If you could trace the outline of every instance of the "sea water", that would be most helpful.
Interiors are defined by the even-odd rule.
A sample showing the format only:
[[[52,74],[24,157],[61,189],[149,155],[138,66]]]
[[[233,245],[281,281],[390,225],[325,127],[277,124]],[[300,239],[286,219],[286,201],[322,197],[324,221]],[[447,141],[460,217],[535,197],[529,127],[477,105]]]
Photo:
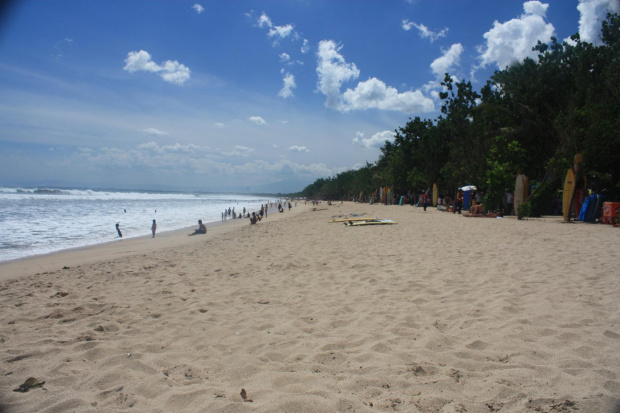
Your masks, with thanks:
[[[119,240],[115,226],[118,222],[124,238],[132,238],[151,234],[152,219],[157,220],[157,233],[194,226],[198,227],[197,221],[201,219],[205,223],[221,221],[223,212],[229,208],[241,213],[244,207],[251,212],[260,210],[260,205],[275,201],[275,197],[247,195],[169,192],[100,190],[45,188],[0,188],[0,261],[15,259],[72,248]]]

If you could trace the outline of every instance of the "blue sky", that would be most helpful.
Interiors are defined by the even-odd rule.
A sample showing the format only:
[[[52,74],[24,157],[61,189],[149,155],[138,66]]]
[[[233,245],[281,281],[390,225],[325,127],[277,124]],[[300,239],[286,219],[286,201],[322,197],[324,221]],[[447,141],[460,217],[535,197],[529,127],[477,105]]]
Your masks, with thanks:
[[[319,177],[327,177],[377,160],[381,143],[392,138],[393,131],[415,116],[434,120],[440,113],[439,82],[446,70],[459,80],[470,80],[478,90],[495,70],[531,55],[537,40],[564,39],[577,32],[586,40],[597,43],[601,20],[607,9],[620,12],[619,0],[550,0],[546,1],[480,0],[259,0],[236,1],[214,0],[171,1],[23,0],[3,5],[0,23],[0,185],[65,185],[86,187],[153,188],[158,186],[212,190],[299,190]]]

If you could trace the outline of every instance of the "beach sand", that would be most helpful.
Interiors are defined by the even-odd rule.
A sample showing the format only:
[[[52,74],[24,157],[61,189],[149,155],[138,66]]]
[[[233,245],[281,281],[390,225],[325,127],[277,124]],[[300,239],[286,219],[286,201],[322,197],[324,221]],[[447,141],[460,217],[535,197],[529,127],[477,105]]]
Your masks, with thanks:
[[[275,214],[253,227],[245,220],[211,228],[206,236],[188,237],[186,231],[118,242],[0,265],[0,412],[471,412],[620,412],[620,229],[607,225],[563,224],[558,217],[530,220],[474,218],[408,206],[350,204],[320,207],[316,212],[302,202],[291,212]],[[351,227],[329,222],[333,217],[354,214],[395,219],[398,225]],[[23,394],[12,391],[31,376],[46,383]]]

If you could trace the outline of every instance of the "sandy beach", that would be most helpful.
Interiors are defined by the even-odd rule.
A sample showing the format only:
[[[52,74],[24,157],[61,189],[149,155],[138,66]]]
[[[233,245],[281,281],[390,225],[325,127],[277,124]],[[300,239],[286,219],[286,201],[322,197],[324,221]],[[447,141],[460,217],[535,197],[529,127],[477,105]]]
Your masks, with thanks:
[[[598,224],[565,224],[555,217],[531,220],[470,218],[423,208],[348,203],[314,208],[301,202],[290,212],[274,213],[255,226],[241,220],[210,228],[207,235],[190,237],[183,230],[17,261],[0,265],[0,412],[425,412],[620,412],[620,229]],[[348,227],[330,220],[351,214],[394,219],[397,225]],[[28,392],[13,392],[30,377],[38,379]]]

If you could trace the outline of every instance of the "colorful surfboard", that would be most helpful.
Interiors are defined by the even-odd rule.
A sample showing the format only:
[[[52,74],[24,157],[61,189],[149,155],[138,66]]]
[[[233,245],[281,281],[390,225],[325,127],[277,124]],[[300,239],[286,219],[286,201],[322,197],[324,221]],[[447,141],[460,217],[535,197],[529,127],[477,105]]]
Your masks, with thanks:
[[[573,196],[575,188],[575,177],[572,167],[567,172],[564,183],[563,194],[563,201],[562,205],[563,213],[563,217],[565,221],[568,219],[569,208],[570,202]]]

